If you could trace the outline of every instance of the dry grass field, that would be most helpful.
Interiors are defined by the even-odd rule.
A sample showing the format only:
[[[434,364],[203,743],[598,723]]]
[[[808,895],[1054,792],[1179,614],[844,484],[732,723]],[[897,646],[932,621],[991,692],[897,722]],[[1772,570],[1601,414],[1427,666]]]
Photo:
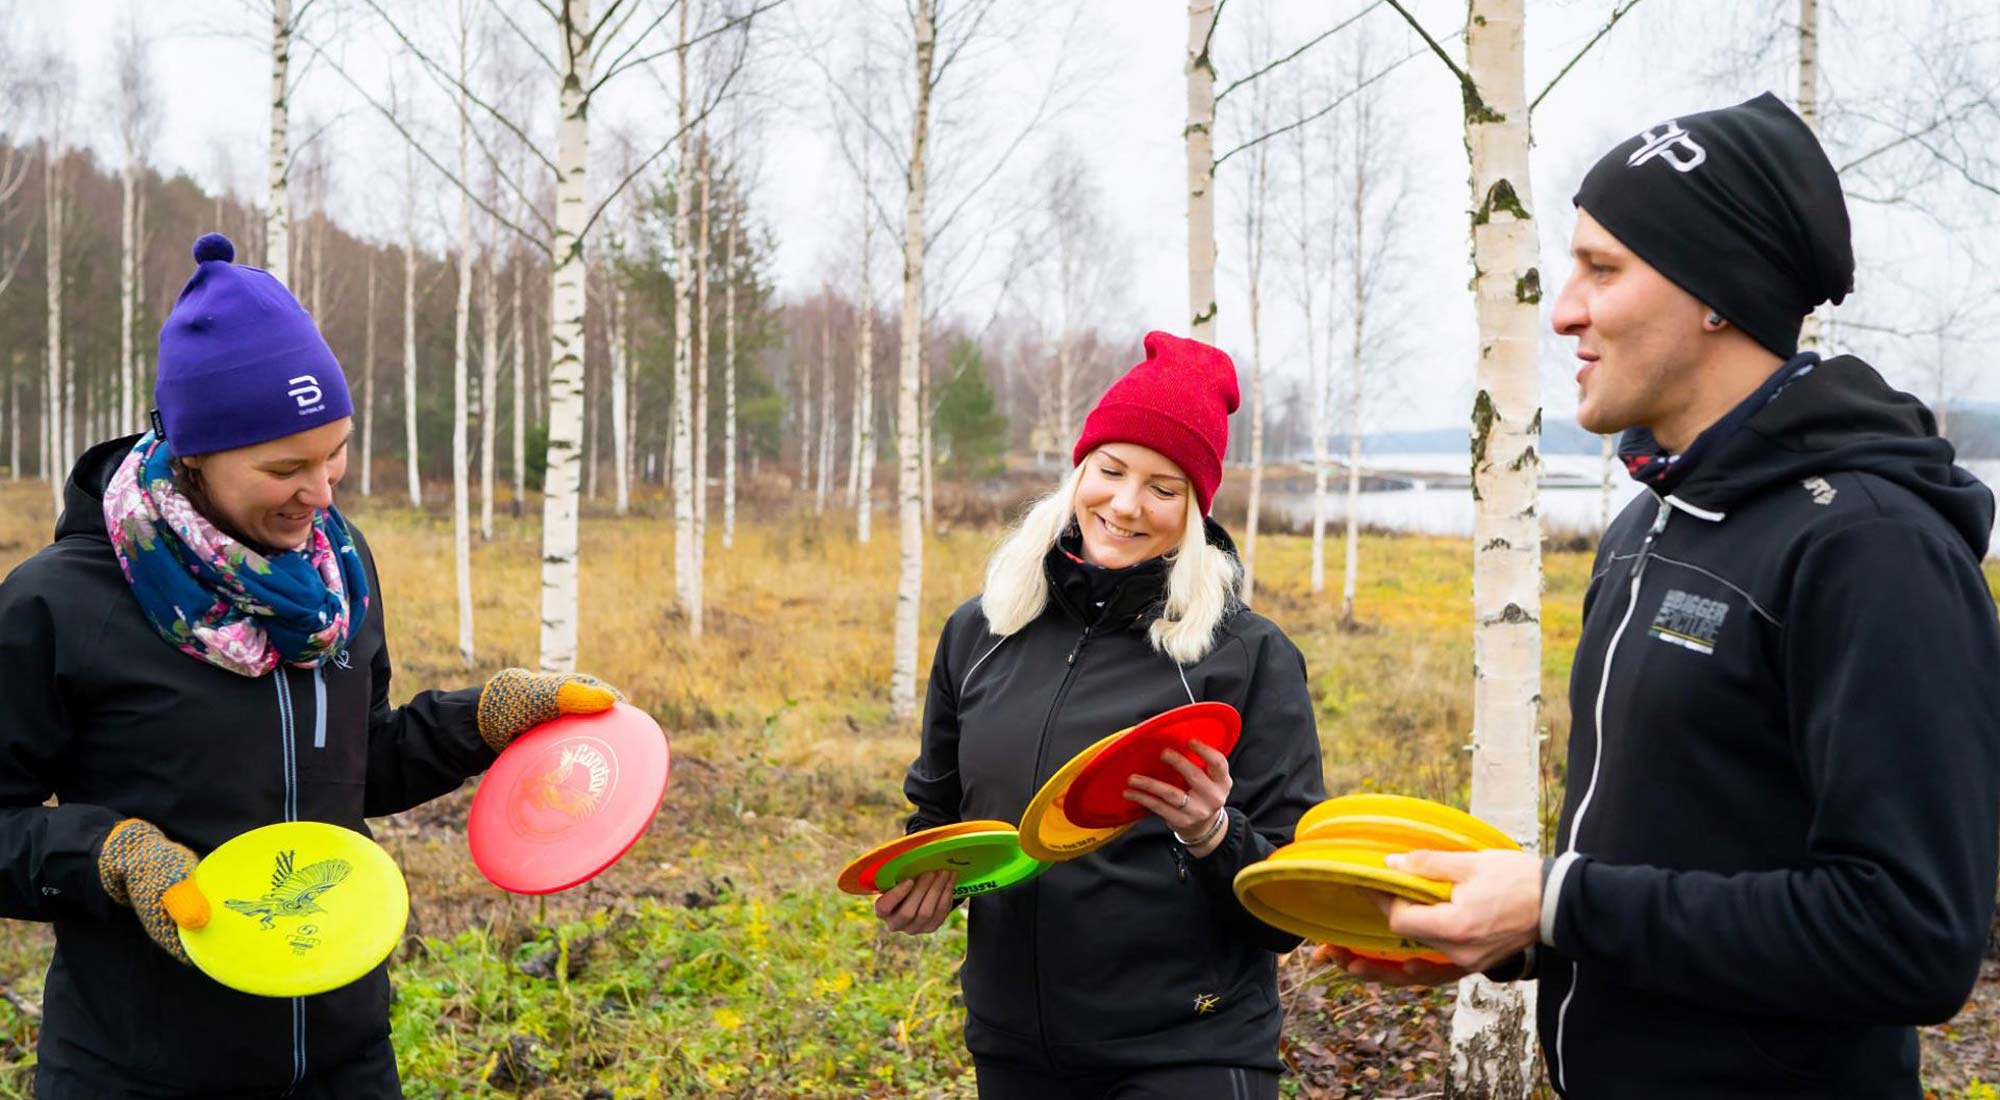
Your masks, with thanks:
[[[855,544],[849,515],[755,515],[724,550],[716,514],[708,551],[707,634],[692,641],[672,605],[672,528],[655,499],[626,520],[589,508],[583,526],[581,668],[614,682],[670,732],[675,773],[659,820],[625,861],[585,887],[541,901],[506,895],[480,878],[462,845],[468,790],[378,825],[377,833],[411,879],[411,932],[395,959],[395,1031],[412,1098],[506,1094],[563,1100],[645,1097],[970,1097],[970,1071],[958,1039],[955,964],[964,944],[961,924],[921,941],[880,934],[864,902],[835,892],[832,873],[854,852],[899,830],[901,776],[915,750],[914,728],[890,722],[886,703],[896,553],[892,526],[867,547]],[[1258,606],[1292,634],[1309,661],[1330,790],[1380,788],[1464,803],[1470,710],[1469,547],[1458,540],[1372,536],[1363,543],[1358,630],[1337,628],[1337,567],[1323,596],[1307,590],[1307,540],[1281,535],[1260,546]],[[539,598],[537,518],[499,518],[494,541],[474,548],[478,667],[466,669],[457,658],[449,518],[357,503],[350,508],[380,562],[398,701],[421,689],[470,685],[506,665],[534,665]],[[1450,999],[1438,994],[1378,995],[1314,970],[1301,951],[1286,964],[1288,1096],[1438,1096]],[[29,1095],[36,1008],[50,938],[42,926],[0,923],[0,1098]],[[1545,806],[1559,803],[1569,671],[1589,553],[1550,553],[1545,594]],[[1927,1031],[1927,1070],[1940,1096],[1987,1096],[2000,1059],[1990,981],[1953,1025]],[[923,634],[931,640],[948,612],[975,592],[993,529],[956,528],[927,544]],[[44,544],[50,527],[45,486],[0,483],[0,574]]]

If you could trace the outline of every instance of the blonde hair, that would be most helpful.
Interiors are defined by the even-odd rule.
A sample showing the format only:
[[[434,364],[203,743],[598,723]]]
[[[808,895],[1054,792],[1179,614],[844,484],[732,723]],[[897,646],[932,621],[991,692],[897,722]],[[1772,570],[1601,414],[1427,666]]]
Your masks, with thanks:
[[[1187,492],[1185,529],[1180,544],[1166,555],[1169,563],[1164,608],[1148,629],[1153,649],[1182,665],[1197,663],[1213,649],[1219,627],[1235,602],[1243,571],[1235,555],[1209,543],[1194,493]],[[1051,493],[1037,501],[997,548],[988,563],[980,606],[991,631],[1000,638],[1013,635],[1042,614],[1050,596],[1043,562],[1074,518],[1074,501],[1084,468],[1079,462]]]

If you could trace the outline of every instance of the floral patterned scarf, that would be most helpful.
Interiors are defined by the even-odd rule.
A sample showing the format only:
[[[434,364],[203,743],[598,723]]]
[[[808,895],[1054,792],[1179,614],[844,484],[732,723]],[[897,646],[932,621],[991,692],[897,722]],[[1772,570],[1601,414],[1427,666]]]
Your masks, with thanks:
[[[343,650],[365,620],[369,599],[366,571],[344,518],[332,507],[317,511],[306,547],[266,556],[223,533],[174,487],[169,446],[149,431],[117,469],[104,496],[106,527],[123,572],[146,615],[164,639],[188,655],[244,676],[258,677],[286,662],[298,667],[319,667]]]

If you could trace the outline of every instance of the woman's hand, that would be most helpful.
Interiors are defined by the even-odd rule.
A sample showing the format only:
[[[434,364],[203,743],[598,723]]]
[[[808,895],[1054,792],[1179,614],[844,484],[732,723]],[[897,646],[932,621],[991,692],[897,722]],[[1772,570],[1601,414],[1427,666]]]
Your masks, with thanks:
[[[477,702],[476,717],[479,735],[495,753],[503,752],[513,740],[536,726],[564,715],[600,713],[623,699],[621,692],[592,676],[576,674],[538,673],[519,668],[504,669],[486,683]]]
[[[890,931],[918,935],[928,934],[937,930],[952,910],[953,871],[933,871],[899,883],[876,897],[874,904],[876,914]]]
[[[1207,767],[1198,769],[1179,750],[1163,750],[1160,757],[1186,779],[1185,790],[1138,774],[1130,775],[1124,796],[1164,820],[1196,859],[1212,853],[1228,830],[1224,810],[1232,785],[1227,758],[1203,742],[1189,741],[1190,750],[1199,755]]]
[[[1418,959],[1394,962],[1360,956],[1343,947],[1323,944],[1315,948],[1311,957],[1313,964],[1336,966],[1357,981],[1392,986],[1437,986],[1455,983],[1470,972],[1455,966]]]

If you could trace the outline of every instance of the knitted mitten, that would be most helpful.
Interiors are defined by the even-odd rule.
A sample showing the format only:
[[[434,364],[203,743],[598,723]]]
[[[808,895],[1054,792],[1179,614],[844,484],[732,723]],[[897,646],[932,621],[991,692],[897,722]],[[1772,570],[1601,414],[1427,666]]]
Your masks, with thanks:
[[[207,900],[190,878],[198,859],[190,849],[167,839],[157,827],[143,820],[130,818],[117,822],[102,845],[98,863],[101,884],[112,901],[133,908],[147,934],[181,963],[192,965],[176,931],[177,926],[196,930],[207,925],[211,911]]]
[[[576,674],[539,673],[512,667],[496,674],[483,688],[477,707],[477,723],[480,736],[496,753],[504,750],[515,738],[538,725],[562,715],[598,713],[609,709],[624,698],[616,689],[591,676]]]

